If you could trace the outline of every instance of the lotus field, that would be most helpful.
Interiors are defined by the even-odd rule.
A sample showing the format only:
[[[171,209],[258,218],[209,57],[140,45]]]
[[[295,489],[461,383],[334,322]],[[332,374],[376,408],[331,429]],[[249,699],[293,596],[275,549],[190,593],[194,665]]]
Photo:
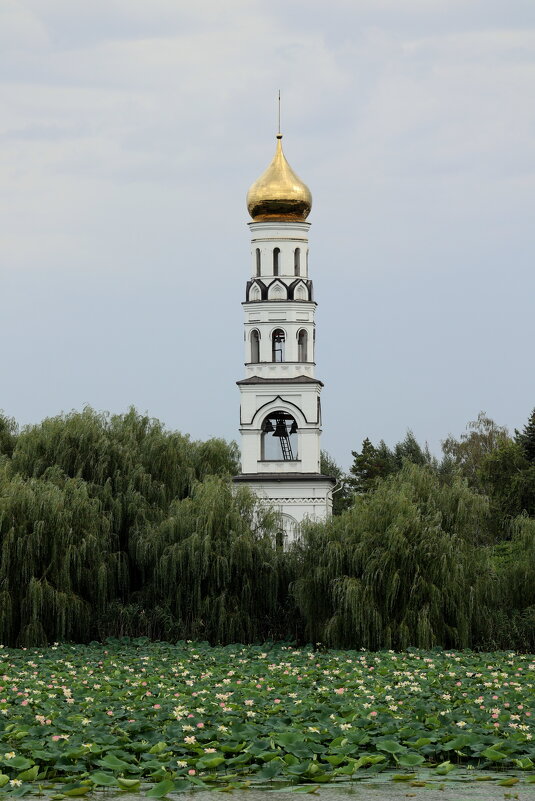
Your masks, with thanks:
[[[212,647],[196,643],[163,644],[140,641],[17,650],[0,648],[0,795],[48,794],[55,798],[83,795],[98,789],[141,791],[154,797],[196,788],[270,787],[345,782],[376,775],[419,785],[465,774],[475,767],[472,776],[510,784],[535,781],[535,657],[521,654],[424,651],[391,652],[317,651],[276,645]]]

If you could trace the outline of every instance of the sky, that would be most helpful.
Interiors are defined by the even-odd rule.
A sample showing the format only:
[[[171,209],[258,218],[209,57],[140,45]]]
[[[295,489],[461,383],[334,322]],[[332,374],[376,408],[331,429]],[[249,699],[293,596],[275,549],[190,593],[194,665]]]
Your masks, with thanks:
[[[317,303],[317,376],[324,382],[322,447],[345,469],[365,437],[393,445],[410,429],[437,454],[447,434],[460,435],[481,410],[509,429],[522,428],[535,404],[534,338],[535,328],[535,3],[524,0],[224,0],[0,0],[0,408],[24,425],[86,405],[120,414],[132,406],[199,440],[214,436],[239,440],[239,396],[235,381],[243,377],[243,298],[251,263],[245,194],[275,153],[277,91],[281,89],[283,145],[290,165],[311,189],[310,270]]]

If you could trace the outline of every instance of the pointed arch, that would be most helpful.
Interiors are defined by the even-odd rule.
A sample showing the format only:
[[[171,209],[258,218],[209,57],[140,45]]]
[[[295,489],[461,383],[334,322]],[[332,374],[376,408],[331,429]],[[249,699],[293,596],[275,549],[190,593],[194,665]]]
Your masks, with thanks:
[[[305,301],[309,301],[309,295],[308,290],[306,286],[303,282],[299,282],[294,289],[294,299],[296,300]]]
[[[299,427],[304,427],[311,424],[317,424],[318,420],[308,420],[303,411],[298,405],[278,395],[268,401],[257,409],[250,420],[250,424],[257,428],[261,428],[261,421],[267,417],[269,412],[279,410],[285,411],[292,415],[296,420]]]
[[[280,280],[276,279],[269,285],[268,290],[268,300],[288,300],[288,290],[286,285]]]
[[[250,289],[249,294],[249,301],[253,302],[262,300],[262,293],[260,288],[257,283],[253,283]]]

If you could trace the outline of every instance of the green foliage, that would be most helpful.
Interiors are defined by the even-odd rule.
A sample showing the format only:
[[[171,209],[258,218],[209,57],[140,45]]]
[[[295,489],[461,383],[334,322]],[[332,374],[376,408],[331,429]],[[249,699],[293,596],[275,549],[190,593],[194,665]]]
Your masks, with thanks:
[[[498,528],[501,533],[501,538],[506,538],[511,519],[524,512],[530,515],[535,515],[535,465],[529,462],[522,447],[519,443],[511,441],[489,454],[482,460],[479,471],[479,477],[482,488],[489,496],[493,505]]]
[[[14,421],[0,416],[0,642],[29,646],[61,641],[123,636],[173,640],[201,638],[213,643],[254,642],[270,639],[323,642],[335,646],[377,648],[416,646],[535,648],[534,546],[535,464],[525,455],[531,421],[515,442],[483,414],[456,446],[451,442],[442,465],[418,444],[411,432],[393,448],[366,440],[352,467],[353,495],[341,470],[327,454],[322,453],[322,472],[335,475],[341,489],[334,493],[335,516],[329,523],[306,526],[301,541],[285,552],[276,547],[277,516],[244,488],[234,488],[229,478],[238,471],[237,448],[217,439],[199,443],[132,409],[124,415],[99,414],[89,408],[18,430]]]
[[[233,493],[229,481],[213,477],[195,485],[192,497],[171,504],[168,516],[157,526],[144,526],[134,534],[133,543],[137,562],[141,567],[150,606],[166,606],[179,624],[178,634],[182,638],[200,638],[215,642],[250,641],[260,639],[267,634],[273,637],[285,635],[287,623],[284,611],[284,594],[279,578],[286,574],[292,560],[273,545],[277,518],[270,512],[259,509],[255,498],[245,487]],[[266,632],[265,628],[267,620],[274,629]]]
[[[511,441],[506,428],[498,425],[481,410],[476,421],[470,421],[467,425],[467,433],[463,433],[458,441],[450,435],[442,444],[444,454],[452,460],[473,487],[479,487],[479,471],[484,460],[498,449],[508,445]]]
[[[406,462],[423,466],[427,465],[437,468],[437,462],[431,455],[427,446],[423,449],[416,440],[413,433],[409,429],[404,440],[396,444],[391,450],[382,439],[376,448],[367,437],[363,442],[361,452],[352,451],[354,461],[350,469],[349,485],[355,492],[360,493],[368,492],[374,488],[378,479],[383,479],[390,475],[399,471]]]
[[[311,640],[352,647],[379,648],[404,648],[411,644],[421,647],[444,646],[465,647],[470,644],[474,616],[481,622],[487,615],[482,584],[492,582],[491,568],[484,552],[474,548],[488,515],[488,505],[483,497],[473,493],[459,477],[450,484],[442,484],[433,470],[406,462],[400,471],[377,485],[375,491],[358,497],[350,510],[324,526],[314,526],[305,532],[302,548],[303,567],[294,587],[297,603],[307,623],[307,634]]]
[[[320,464],[320,472],[324,475],[330,476],[336,478],[336,483],[333,493],[333,514],[338,515],[350,506],[352,498],[352,493],[350,489],[348,480],[342,469],[327,452],[322,450]]]
[[[526,458],[531,464],[535,464],[535,408],[531,414],[529,419],[522,432],[523,433],[516,432],[516,440],[521,446]]]
[[[194,521],[180,502],[189,498],[209,475],[229,476],[238,470],[236,446],[216,439],[198,443],[179,433],[166,431],[160,423],[131,410],[125,415],[111,416],[88,409],[60,416],[26,428],[19,435],[13,421],[0,417],[0,447],[5,455],[0,467],[0,640],[28,646],[63,639],[87,640],[95,633],[105,636],[124,624],[129,609],[143,606],[160,576],[154,577],[140,557],[140,533],[157,544],[159,532],[180,518],[181,530],[193,533],[199,526],[203,504],[194,505]],[[137,626],[145,622],[147,630],[169,634],[182,628],[171,610],[170,595],[163,599],[137,620]],[[227,480],[225,500],[227,517],[220,521],[222,526],[240,516],[241,508],[232,500]],[[191,586],[194,574],[176,577],[181,587]],[[216,515],[215,501],[211,508]]]
[[[268,643],[261,646],[234,645],[214,647],[199,642],[153,643],[143,639],[128,642],[115,640],[83,646],[61,645],[45,649],[20,650],[0,649],[0,675],[9,675],[0,699],[0,787],[3,795],[13,795],[12,788],[36,795],[76,797],[103,787],[107,797],[126,791],[156,798],[192,789],[243,789],[253,783],[258,789],[315,790],[322,784],[348,782],[355,778],[365,781],[439,782],[489,779],[503,786],[530,782],[534,777],[532,733],[535,695],[532,679],[534,657],[508,652],[487,653],[409,650],[404,652],[330,651]]]
[[[16,422],[13,418],[9,418],[0,411],[0,460],[2,455],[11,457],[17,441],[18,429]]]

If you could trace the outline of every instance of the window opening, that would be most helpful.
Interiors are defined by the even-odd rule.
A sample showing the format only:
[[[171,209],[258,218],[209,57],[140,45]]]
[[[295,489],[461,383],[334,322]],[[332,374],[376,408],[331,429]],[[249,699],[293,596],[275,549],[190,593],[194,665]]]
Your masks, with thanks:
[[[272,335],[272,362],[283,362],[285,358],[285,332],[281,329],[276,329]]]
[[[275,539],[275,544],[277,549],[279,549],[283,550],[284,548],[284,531],[278,531],[276,532]]]
[[[296,248],[294,252],[294,272],[295,276],[299,276],[300,274],[300,248]]]
[[[273,275],[277,276],[279,275],[280,257],[280,250],[278,247],[273,250]]]
[[[264,421],[262,425],[262,460],[268,460],[285,461],[297,459],[297,435],[298,427],[295,418],[286,412],[277,411],[269,414]]]
[[[301,329],[298,334],[298,362],[304,362],[308,361],[307,355],[308,345],[308,334],[305,329]]]
[[[259,248],[256,248],[256,275],[257,277],[261,276],[261,253]]]
[[[258,330],[253,330],[251,333],[251,363],[258,363],[260,360],[260,336]]]

